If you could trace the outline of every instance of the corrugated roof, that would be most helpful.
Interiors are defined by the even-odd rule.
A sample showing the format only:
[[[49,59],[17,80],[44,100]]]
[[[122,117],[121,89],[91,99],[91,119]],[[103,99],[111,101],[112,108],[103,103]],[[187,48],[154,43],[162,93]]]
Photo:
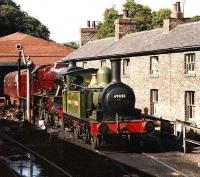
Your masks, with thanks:
[[[121,55],[122,57],[128,56],[134,56],[143,55],[145,52],[149,54],[151,52],[159,51],[159,53],[166,53],[172,51],[178,51],[175,49],[188,49],[196,47],[199,48],[200,46],[200,22],[195,22],[191,23],[188,23],[180,25],[176,27],[167,33],[164,33],[164,29],[162,28],[146,31],[138,32],[126,35],[117,42],[113,42],[112,45],[105,45],[105,44],[109,41],[105,40],[104,46],[101,46],[101,50],[98,50],[98,44],[100,44],[102,40],[97,40],[89,43],[82,47],[81,51],[78,50],[74,52],[67,57],[65,57],[65,60],[77,59],[79,60],[87,58],[91,59],[95,59],[95,57],[101,59],[114,56],[116,57]],[[95,51],[103,51],[101,52],[93,52]]]
[[[51,64],[60,59],[64,57],[75,50],[71,48],[63,46],[54,42],[52,42],[35,37],[25,34],[18,32],[0,38],[0,62],[16,62],[18,54],[16,47],[17,44],[21,44],[23,46],[25,53],[26,56],[31,56],[31,57],[33,61],[36,65],[47,64]]]

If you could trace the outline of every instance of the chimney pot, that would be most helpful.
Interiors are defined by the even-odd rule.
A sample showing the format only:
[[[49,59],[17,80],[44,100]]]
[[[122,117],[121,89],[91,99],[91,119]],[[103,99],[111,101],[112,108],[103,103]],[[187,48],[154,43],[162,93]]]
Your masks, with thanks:
[[[94,21],[92,21],[92,28],[96,28],[96,22]]]
[[[173,12],[176,13],[177,13],[177,3],[173,4]]]
[[[130,12],[126,9],[124,9],[123,12],[123,18],[128,18],[128,13]]]
[[[177,12],[181,12],[181,6],[179,0],[177,3],[176,1],[177,8]]]
[[[88,20],[87,23],[87,27],[90,28],[90,20]]]

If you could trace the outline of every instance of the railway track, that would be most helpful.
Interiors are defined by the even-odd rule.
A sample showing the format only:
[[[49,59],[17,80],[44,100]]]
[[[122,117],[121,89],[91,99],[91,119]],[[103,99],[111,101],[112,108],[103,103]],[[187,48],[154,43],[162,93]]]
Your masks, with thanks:
[[[113,176],[118,177],[135,177],[139,176],[152,177],[156,176],[161,177],[172,177],[176,176],[181,177],[192,177],[199,176],[200,168],[194,166],[189,162],[185,162],[181,159],[176,152],[154,153],[144,152],[130,151],[125,148],[106,148],[102,151],[94,150],[91,146],[84,143],[80,140],[74,140],[73,134],[68,132],[60,131],[56,131],[58,132],[51,133],[49,137],[52,137],[48,140],[53,141],[63,142],[61,148],[57,148],[62,151],[62,156],[67,155],[62,158],[68,158],[70,159],[65,159],[67,162],[71,159],[78,161],[84,161],[75,163],[80,166],[81,164],[83,167],[82,171],[80,171],[78,176],[82,177],[89,176],[97,176],[112,177],[112,173],[105,175],[109,169],[107,169],[102,176],[101,171],[105,169],[104,163],[109,163],[113,168],[109,170],[117,170],[121,173],[116,172]],[[37,152],[33,151],[30,144],[25,146],[12,137],[4,132],[0,134],[6,139],[25,149],[27,151],[31,153],[35,156],[37,156]],[[97,172],[90,175],[85,172],[89,169],[88,165],[92,167],[96,163],[97,164],[95,168],[99,170],[99,175]],[[79,156],[88,156],[90,160],[87,165],[83,158],[79,157],[78,160],[74,156],[75,152]],[[71,173],[64,172],[65,176],[73,176],[69,174]],[[96,161],[98,159],[102,159],[101,160],[100,166]],[[63,144],[72,144],[66,148]],[[61,146],[56,142],[56,146]],[[62,172],[62,168],[58,171]],[[75,168],[74,167],[73,163],[71,167]],[[42,161],[46,159],[41,158]],[[40,159],[40,153],[38,157]],[[180,161],[176,159],[180,158]],[[76,166],[75,170],[78,168]],[[57,167],[60,168],[60,166]]]
[[[40,159],[41,160],[47,164],[48,164],[49,167],[52,168],[56,169],[58,171],[66,177],[72,177],[72,175],[68,172],[60,167],[54,163],[50,161],[46,158],[38,153],[34,151],[28,147],[19,142],[6,134],[6,133],[1,131],[0,134],[1,138],[10,142],[21,148],[27,152],[28,152],[29,156]]]
[[[117,166],[125,171],[127,176],[149,176],[168,177],[172,177],[176,176],[181,177],[199,177],[199,173],[196,171],[200,172],[200,168],[196,165],[186,161],[181,157],[178,156],[180,155],[177,151],[171,152],[160,153],[136,152],[131,152],[125,148],[119,149],[121,148],[113,149],[105,148],[104,150],[100,151],[92,149],[91,146],[88,145],[78,140],[76,141],[73,140],[73,135],[68,136],[64,135],[66,133],[62,133],[59,138],[64,139],[70,142],[82,147],[83,148],[89,149],[94,152],[112,161]]]

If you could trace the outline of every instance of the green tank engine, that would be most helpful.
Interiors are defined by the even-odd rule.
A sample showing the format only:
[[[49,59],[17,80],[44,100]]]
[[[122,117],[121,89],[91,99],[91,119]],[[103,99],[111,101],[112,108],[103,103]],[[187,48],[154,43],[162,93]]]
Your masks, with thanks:
[[[99,100],[99,96],[104,87],[110,83],[111,79],[111,71],[108,67],[104,67],[99,69],[100,70],[90,68],[88,69],[84,69],[80,68],[76,70],[67,73],[65,77],[66,77],[66,81],[65,83],[66,87],[62,94],[63,100],[63,105],[64,113],[66,113],[72,116],[82,119],[89,119],[98,120],[99,116],[97,109],[98,107]]]

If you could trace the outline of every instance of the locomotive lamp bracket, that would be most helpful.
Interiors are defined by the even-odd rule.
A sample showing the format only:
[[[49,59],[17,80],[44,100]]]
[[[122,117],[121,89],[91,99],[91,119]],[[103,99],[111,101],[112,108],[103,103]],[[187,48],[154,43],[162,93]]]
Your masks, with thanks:
[[[23,62],[26,66],[27,64],[27,62],[26,61],[24,52],[23,47],[21,44],[17,44],[16,47],[19,52],[19,58],[21,61],[21,56],[22,58]]]
[[[19,51],[23,49],[22,45],[21,44],[17,44],[16,47]]]

